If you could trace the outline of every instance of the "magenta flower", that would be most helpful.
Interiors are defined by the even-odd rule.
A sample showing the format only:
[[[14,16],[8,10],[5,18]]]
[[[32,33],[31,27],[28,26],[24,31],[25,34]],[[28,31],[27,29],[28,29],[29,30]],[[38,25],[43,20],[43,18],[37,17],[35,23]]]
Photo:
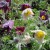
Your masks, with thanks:
[[[43,20],[48,20],[48,14],[47,16],[46,11],[41,11],[40,14],[40,19]]]
[[[26,8],[30,8],[32,7],[28,4],[22,4],[21,6],[21,10],[25,10]]]
[[[10,27],[8,28],[12,29],[14,25],[14,21],[12,20],[11,20],[7,21],[7,22],[3,24],[3,28],[6,27]]]
[[[11,0],[6,0],[6,2],[11,2]]]
[[[25,29],[25,27],[23,26],[18,26],[20,27],[16,27],[16,33],[20,35],[23,34],[23,33]]]

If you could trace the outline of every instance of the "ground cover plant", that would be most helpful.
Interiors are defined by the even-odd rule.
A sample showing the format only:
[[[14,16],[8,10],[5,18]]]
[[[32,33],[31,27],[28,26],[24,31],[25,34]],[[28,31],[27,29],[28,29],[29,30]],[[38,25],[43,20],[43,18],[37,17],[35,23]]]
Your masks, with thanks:
[[[50,50],[50,1],[48,0],[0,0],[0,50]]]

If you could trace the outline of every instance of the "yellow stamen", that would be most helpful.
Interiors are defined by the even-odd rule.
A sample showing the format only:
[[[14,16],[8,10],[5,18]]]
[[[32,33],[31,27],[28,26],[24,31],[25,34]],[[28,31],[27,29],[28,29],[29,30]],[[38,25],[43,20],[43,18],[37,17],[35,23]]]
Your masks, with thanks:
[[[26,11],[25,16],[29,16],[31,13],[28,9],[27,12]]]
[[[36,35],[36,37],[40,39],[44,37],[45,36],[43,31],[38,31]]]
[[[44,15],[40,18],[43,20],[45,20],[45,16]]]

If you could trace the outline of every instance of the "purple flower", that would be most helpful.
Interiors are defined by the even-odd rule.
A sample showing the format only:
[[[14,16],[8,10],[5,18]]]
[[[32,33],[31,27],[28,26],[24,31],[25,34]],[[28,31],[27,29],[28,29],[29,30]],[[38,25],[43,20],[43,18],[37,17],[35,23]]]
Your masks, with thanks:
[[[26,8],[30,8],[32,7],[28,4],[22,4],[21,6],[21,10],[25,10]]]
[[[1,1],[0,4],[0,8],[1,8],[7,4],[7,2]]]
[[[5,32],[9,33],[11,29],[12,29],[14,25],[14,21],[12,20],[10,20],[8,21],[2,25],[3,30],[2,28],[1,33],[7,31]]]
[[[43,20],[48,20],[48,14],[47,16],[46,11],[41,11],[40,14],[40,19]]]
[[[43,15],[45,15],[45,11],[41,11],[40,13],[40,17]]]
[[[3,28],[6,27],[7,28],[8,26],[11,30],[12,29],[14,25],[14,21],[12,20],[11,20],[7,21],[7,22],[3,24]]]
[[[0,9],[1,9],[6,13],[7,10],[9,10],[9,7],[7,2],[5,1],[1,1],[0,4]]]

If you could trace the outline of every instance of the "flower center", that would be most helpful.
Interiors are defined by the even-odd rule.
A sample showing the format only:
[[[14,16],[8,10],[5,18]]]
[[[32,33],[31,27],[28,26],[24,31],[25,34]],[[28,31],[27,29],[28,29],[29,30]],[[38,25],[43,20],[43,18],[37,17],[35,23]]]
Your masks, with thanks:
[[[31,13],[28,9],[27,12],[26,11],[25,16],[29,16]]]
[[[45,20],[45,16],[44,15],[40,18],[43,20]]]
[[[39,31],[38,33],[37,31],[36,37],[40,39],[44,37],[44,32],[43,31]]]

